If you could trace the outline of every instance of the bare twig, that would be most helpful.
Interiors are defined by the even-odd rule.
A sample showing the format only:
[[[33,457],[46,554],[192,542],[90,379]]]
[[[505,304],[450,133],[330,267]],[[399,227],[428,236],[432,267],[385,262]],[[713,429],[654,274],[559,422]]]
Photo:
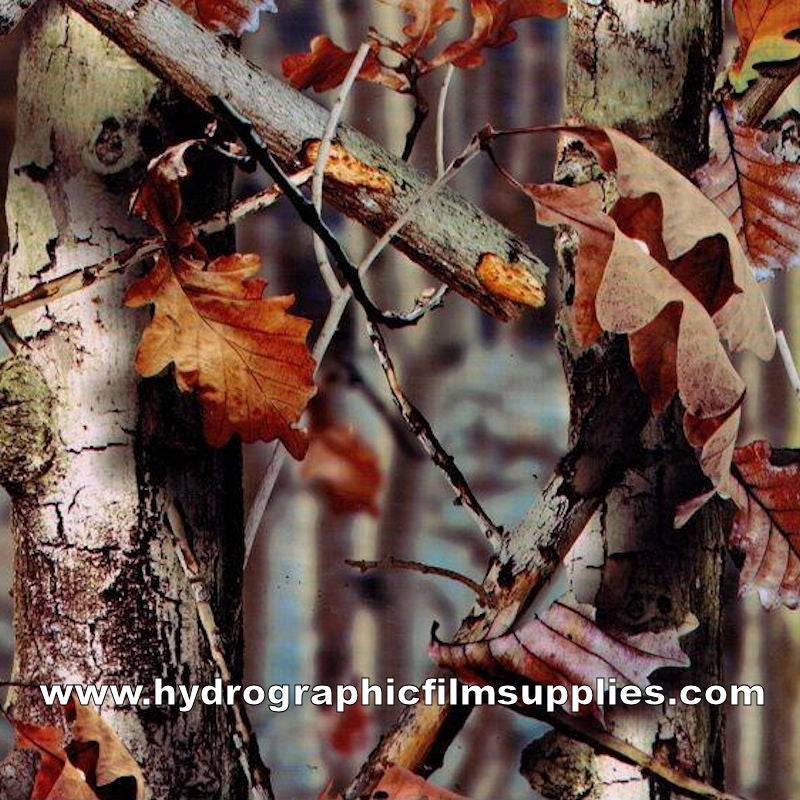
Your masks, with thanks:
[[[369,42],[364,42],[359,48],[342,84],[339,94],[332,108],[320,145],[314,168],[312,180],[312,200],[317,213],[321,215],[324,172],[330,153],[333,140],[348,96],[355,82],[370,48]],[[338,295],[342,288],[329,262],[324,242],[315,232],[313,238],[315,253],[321,274],[332,297]]]
[[[420,195],[412,199],[408,206],[372,247],[357,268],[362,278],[378,257],[422,205],[428,201],[480,152],[479,144],[473,141],[460,155],[449,164],[443,175],[423,190]],[[245,528],[245,564],[249,558],[262,520],[285,458],[285,451],[273,442],[268,459],[268,465],[248,513]],[[353,294],[349,284],[333,300],[312,351],[318,369],[337,330],[343,314]],[[447,287],[441,287],[431,301],[431,305],[443,297]]]
[[[778,347],[790,384],[798,399],[800,399],[800,375],[790,349],[783,330],[778,330],[776,333],[776,339]]]
[[[41,283],[29,291],[9,299],[0,305],[0,323],[13,319],[75,292],[88,288],[98,281],[120,274],[163,248],[163,238],[154,235],[135,242],[117,253],[94,265],[72,271],[60,277]],[[282,196],[282,191],[275,185],[237,202],[229,209],[218,212],[195,224],[192,228],[196,234],[211,234],[221,231],[247,216],[270,207]],[[304,183],[311,177],[312,168],[308,167],[290,176],[290,180],[298,185]]]
[[[472,491],[465,477],[456,464],[453,458],[440,443],[427,419],[407,398],[402,388],[382,334],[377,326],[368,320],[367,329],[369,337],[385,375],[394,400],[407,425],[417,438],[436,466],[443,472],[459,503],[465,508],[494,548],[498,549],[502,540],[503,532],[489,517]]]
[[[208,642],[211,655],[225,688],[232,682],[232,675],[225,656],[223,642],[209,599],[210,595],[203,581],[201,569],[188,541],[181,512],[173,502],[166,509],[167,525],[177,546],[176,552],[192,591],[199,619]],[[250,780],[252,794],[257,798],[275,800],[270,778],[270,770],[262,761],[257,740],[250,724],[245,704],[239,692],[235,692],[232,712],[236,734],[234,741]]]
[[[758,124],[764,119],[783,93],[800,74],[800,57],[789,62],[758,66],[759,77],[742,95],[736,96],[731,93],[730,98],[733,102],[743,123],[750,126],[754,126]]]
[[[443,174],[445,166],[444,148],[445,126],[445,114],[448,91],[455,68],[451,62],[447,66],[439,95],[437,107],[436,128],[436,153],[437,177]]]
[[[390,555],[378,561],[345,559],[345,564],[357,568],[363,573],[370,570],[391,569],[398,569],[412,571],[424,574],[432,574],[458,582],[468,587],[477,595],[478,601],[481,606],[488,606],[492,602],[484,588],[480,583],[457,571],[446,568],[426,564],[417,561],[400,559]]]

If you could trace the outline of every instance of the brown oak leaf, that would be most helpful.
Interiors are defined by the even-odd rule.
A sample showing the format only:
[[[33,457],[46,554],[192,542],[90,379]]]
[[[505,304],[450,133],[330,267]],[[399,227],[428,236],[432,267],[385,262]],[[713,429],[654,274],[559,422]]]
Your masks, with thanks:
[[[259,16],[262,11],[277,12],[274,0],[176,0],[179,7],[199,21],[204,27],[221,34],[229,34],[240,37],[244,32],[257,30],[259,25]]]
[[[729,71],[729,80],[736,92],[742,92],[759,76],[755,68],[759,64],[788,61],[800,56],[800,42],[787,37],[800,29],[800,5],[794,0],[733,0],[732,8],[740,45],[736,58]]]
[[[182,391],[196,390],[204,412],[204,430],[207,441],[214,446],[223,446],[235,432],[246,442],[279,438],[293,457],[302,458],[307,448],[306,432],[293,427],[316,390],[313,382],[314,362],[305,343],[310,321],[287,313],[294,300],[294,296],[262,297],[267,282],[254,276],[261,266],[259,256],[236,254],[220,257],[208,264],[189,257],[162,253],[149,273],[129,287],[124,298],[126,306],[137,307],[152,303],[155,307],[154,317],[142,336],[134,364],[144,378],[155,375],[174,362],[176,382]]]
[[[450,63],[457,67],[473,68],[482,64],[484,59],[483,48],[499,48],[514,41],[517,34],[512,24],[524,18],[541,17],[551,19],[559,18],[566,14],[566,4],[560,0],[471,0],[470,8],[473,19],[473,29],[470,37],[452,43],[430,61],[427,69],[433,69],[443,64]]]
[[[12,720],[15,733],[15,746],[19,748],[37,751],[41,757],[35,778],[30,800],[45,800],[51,796],[51,792],[69,760],[64,749],[63,733],[60,729],[53,726],[41,726],[19,720]]]
[[[614,130],[583,127],[562,129],[584,141],[596,155],[602,168],[615,176],[620,197],[608,214],[603,209],[603,191],[597,183],[569,186],[556,184],[524,186],[534,203],[539,223],[550,226],[565,224],[574,228],[580,241],[575,263],[575,292],[571,309],[574,335],[581,346],[592,345],[603,331],[628,334],[633,366],[656,411],[664,408],[677,391],[686,409],[685,428],[701,451],[701,465],[718,490],[730,494],[729,471],[744,386],[719,340],[724,337],[733,351],[746,347],[766,359],[774,351],[774,332],[764,299],[733,229],[722,213],[687,179],[626,135]]]
[[[301,468],[301,474],[305,480],[319,487],[330,510],[335,514],[345,514],[365,511],[376,517],[380,511],[376,502],[384,481],[377,455],[350,427],[329,426],[311,434],[307,456]]]
[[[456,13],[456,9],[448,5],[449,0],[382,0],[387,4],[401,8],[410,18],[409,22],[402,28],[407,40],[402,46],[404,53],[409,56],[423,50],[435,40],[441,27],[453,18]]]
[[[616,679],[620,685],[629,684],[645,688],[651,672],[663,667],[687,667],[689,658],[680,648],[679,637],[696,627],[697,621],[691,615],[680,628],[633,634],[603,631],[594,623],[594,608],[583,604],[556,601],[543,612],[516,630],[475,642],[444,644],[433,636],[428,652],[437,666],[450,668],[462,682],[475,684],[508,683],[510,678],[523,678],[536,684],[565,687],[571,699],[575,686],[594,683],[599,678]],[[583,706],[579,713],[602,720],[602,708],[593,700],[591,704]]]
[[[769,134],[757,129],[744,126],[725,118],[725,111],[717,107],[710,116],[710,157],[708,162],[693,174],[693,180],[728,218],[759,276],[800,265],[800,227],[794,210],[800,206],[800,164],[785,160],[768,149]]]
[[[318,35],[311,40],[309,52],[295,54],[285,57],[282,62],[282,70],[285,78],[296,88],[301,90],[311,87],[319,93],[336,87],[344,80],[357,51],[347,51],[338,46],[328,36]],[[408,87],[408,79],[384,67],[377,54],[379,48],[377,44],[373,44],[359,72],[358,80],[381,84],[400,92]]]
[[[800,452],[789,450],[773,451],[768,442],[760,440],[736,449],[734,456],[734,475],[740,489],[733,495],[738,507],[729,541],[731,547],[744,555],[740,576],[740,593],[758,592],[763,606],[773,608],[782,604],[795,609],[800,603],[800,479]]]

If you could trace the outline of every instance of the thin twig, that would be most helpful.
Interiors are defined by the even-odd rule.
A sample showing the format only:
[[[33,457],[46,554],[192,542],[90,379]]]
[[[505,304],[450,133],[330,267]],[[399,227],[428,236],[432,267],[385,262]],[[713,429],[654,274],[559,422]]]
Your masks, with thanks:
[[[504,531],[493,523],[473,493],[465,477],[456,464],[453,458],[442,446],[425,416],[409,401],[402,388],[384,338],[379,328],[371,322],[367,320],[367,332],[385,375],[395,403],[407,425],[417,438],[434,463],[444,474],[447,481],[456,495],[458,503],[464,506],[479,528],[495,549],[499,549]]]
[[[357,568],[363,573],[370,570],[391,569],[398,569],[412,571],[424,574],[431,574],[446,578],[465,585],[475,593],[481,606],[488,606],[491,601],[483,586],[478,582],[461,573],[447,568],[430,565],[417,561],[400,559],[390,555],[378,561],[345,559],[345,564]]]
[[[418,304],[408,313],[381,310],[372,301],[364,288],[359,270],[346,253],[340,242],[320,216],[313,203],[306,198],[300,190],[291,183],[269,148],[254,129],[252,123],[241,115],[223,98],[212,96],[209,100],[217,114],[229,122],[247,149],[284,192],[302,221],[320,237],[331,254],[337,266],[370,320],[394,329],[401,328],[416,324],[430,308],[435,308],[438,304],[435,299],[422,305]]]
[[[209,600],[210,594],[203,581],[200,567],[188,541],[181,512],[173,502],[166,509],[167,525],[177,546],[176,553],[192,590],[199,620],[206,636],[212,657],[226,690],[232,680],[232,674],[225,657],[223,641]],[[271,784],[269,768],[263,763],[257,741],[249,720],[245,704],[239,692],[235,692],[232,710],[236,734],[234,742],[244,766],[249,774],[252,794],[258,798],[275,799]]]
[[[413,119],[412,124],[406,135],[404,147],[401,157],[402,161],[408,161],[411,156],[419,134],[428,115],[429,111],[429,107],[417,84],[417,75],[409,76],[410,89],[406,92],[414,99]],[[413,61],[410,64],[413,70]]]
[[[447,67],[445,72],[445,76],[440,90],[437,107],[436,128],[436,153],[437,175],[440,177],[444,172],[445,167],[444,152],[445,122],[445,111],[449,88],[455,68],[451,62]]]
[[[358,270],[362,278],[399,231],[408,223],[416,210],[444,186],[480,152],[479,144],[474,139],[461,154],[451,161],[444,173],[412,200],[404,211],[376,242],[359,265]],[[245,565],[249,559],[264,515],[279,474],[285,461],[286,451],[273,442],[268,459],[268,465],[249,510],[245,527]],[[312,353],[318,371],[348,304],[353,295],[352,289],[348,284],[333,301],[313,348]],[[440,302],[446,292],[446,287],[441,287],[434,298]]]
[[[370,42],[364,42],[359,48],[342,84],[339,94],[333,106],[321,141],[312,176],[312,200],[317,213],[321,215],[322,205],[322,194],[324,179],[324,172],[330,153],[334,137],[348,96],[357,78],[366,57],[370,51]],[[328,259],[325,245],[322,239],[314,232],[313,237],[314,249],[321,274],[332,297],[337,295],[343,290]]]
[[[800,399],[800,375],[790,349],[783,330],[779,330],[775,332],[778,349],[780,354],[791,386],[798,399]]]
[[[0,323],[13,319],[66,296],[89,287],[95,283],[121,273],[163,248],[163,238],[156,236],[141,239],[113,255],[96,264],[72,271],[60,277],[41,283],[29,291],[5,301],[0,307]],[[237,202],[231,207],[216,213],[195,224],[192,228],[196,234],[211,234],[221,231],[247,216],[270,207],[282,196],[283,192],[279,187],[273,186]],[[294,184],[303,184],[312,176],[312,167],[307,167],[290,176],[289,180]]]

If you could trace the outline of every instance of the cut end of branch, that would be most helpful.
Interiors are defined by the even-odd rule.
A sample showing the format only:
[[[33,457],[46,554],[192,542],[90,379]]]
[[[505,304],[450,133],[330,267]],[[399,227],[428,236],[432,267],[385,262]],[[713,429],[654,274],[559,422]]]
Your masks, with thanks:
[[[545,288],[542,282],[526,268],[522,262],[508,262],[496,254],[492,253],[486,253],[481,256],[476,269],[478,277],[482,285],[490,292],[506,299],[534,308],[541,308],[545,303]]]

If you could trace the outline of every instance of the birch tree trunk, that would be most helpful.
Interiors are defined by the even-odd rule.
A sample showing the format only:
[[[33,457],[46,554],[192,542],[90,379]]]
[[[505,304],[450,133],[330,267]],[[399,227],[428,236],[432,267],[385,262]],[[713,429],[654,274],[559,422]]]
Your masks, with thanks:
[[[681,685],[720,683],[720,607],[724,530],[729,518],[721,504],[710,505],[685,530],[674,532],[672,518],[676,503],[690,496],[703,479],[681,429],[682,409],[676,401],[664,414],[650,420],[640,436],[641,452],[619,487],[610,494],[578,545],[583,562],[601,569],[574,571],[573,587],[581,599],[597,603],[599,624],[635,631],[662,629],[682,622],[690,612],[699,618],[700,627],[683,641],[692,661],[691,670],[656,678],[674,695]],[[598,4],[572,0],[569,15],[569,58],[566,116],[626,130],[680,170],[688,171],[702,163],[706,137],[706,120],[720,38],[719,6],[714,2],[678,0],[657,4],[636,0],[605,0]],[[606,716],[612,732],[688,773],[719,786],[724,776],[724,719],[720,709],[706,704],[690,707],[665,705],[659,708],[614,709]],[[647,800],[669,798],[636,770],[553,733],[526,749],[521,767],[533,786],[548,798],[600,800]],[[573,441],[599,406],[632,376],[625,339],[607,336],[598,346],[580,352],[566,325],[559,326],[559,337],[571,398],[571,424]],[[572,296],[575,238],[563,235],[558,246],[566,303]],[[588,162],[570,151],[557,170],[581,180],[588,179]]]
[[[18,331],[28,344],[2,369],[0,396],[7,407],[25,409],[25,415],[0,415],[0,470],[12,496],[15,551],[15,680],[34,683],[139,683],[151,687],[156,676],[171,684],[211,683],[215,677],[189,588],[162,520],[166,499],[175,497],[182,507],[222,631],[235,677],[241,670],[240,585],[242,554],[241,463],[237,445],[214,452],[203,443],[196,404],[178,394],[171,375],[137,384],[132,357],[148,313],[121,308],[124,279],[102,283],[19,321]],[[10,295],[110,255],[142,230],[126,213],[129,197],[148,160],[179,134],[175,121],[201,132],[202,120],[74,12],[57,2],[41,2],[29,17],[20,64],[17,132],[7,202],[12,257],[3,287]],[[143,769],[153,797],[190,800],[246,798],[246,782],[232,750],[223,708],[198,704],[188,714],[166,707],[104,708],[102,712]],[[9,696],[9,712],[24,720],[53,721],[60,717],[58,709],[45,709],[38,691],[18,689]],[[204,185],[196,195],[220,201],[227,190],[223,172],[198,177]],[[0,786],[1,797],[28,796],[20,786]]]

